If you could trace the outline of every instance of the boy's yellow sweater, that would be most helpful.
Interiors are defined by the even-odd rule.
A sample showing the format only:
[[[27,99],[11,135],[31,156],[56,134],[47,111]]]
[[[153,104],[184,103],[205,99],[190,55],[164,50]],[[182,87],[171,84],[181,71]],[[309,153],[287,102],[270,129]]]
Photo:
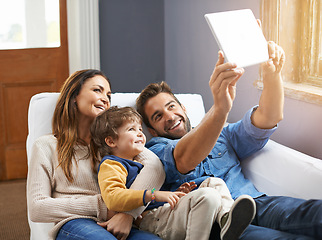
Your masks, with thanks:
[[[144,205],[144,194],[145,190],[139,190],[129,189],[126,187],[128,172],[126,168],[119,162],[115,160],[106,159],[101,163],[100,168],[98,174],[98,180],[101,192],[102,197],[108,209],[118,212],[123,212],[132,210]]]

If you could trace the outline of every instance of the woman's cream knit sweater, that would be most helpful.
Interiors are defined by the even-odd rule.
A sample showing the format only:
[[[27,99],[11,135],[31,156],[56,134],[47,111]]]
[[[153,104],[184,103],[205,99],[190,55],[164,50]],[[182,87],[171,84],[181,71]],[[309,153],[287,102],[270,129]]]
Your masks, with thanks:
[[[50,239],[55,239],[57,233],[62,225],[71,219],[82,218],[89,218],[99,222],[107,220],[107,209],[101,197],[97,180],[97,175],[92,172],[90,160],[87,147],[78,145],[74,147],[76,156],[73,163],[72,171],[74,178],[74,182],[70,183],[65,176],[63,170],[58,166],[57,149],[57,139],[52,135],[47,135],[41,137],[36,140],[33,146],[28,170],[27,185],[27,203],[30,220],[36,222],[54,222],[55,225],[50,234]],[[165,176],[163,167],[156,155],[147,149],[140,154],[137,159],[143,163],[144,167],[130,188],[137,189],[145,189],[160,188],[164,180]],[[145,207],[141,207],[128,213],[135,218],[142,213]]]

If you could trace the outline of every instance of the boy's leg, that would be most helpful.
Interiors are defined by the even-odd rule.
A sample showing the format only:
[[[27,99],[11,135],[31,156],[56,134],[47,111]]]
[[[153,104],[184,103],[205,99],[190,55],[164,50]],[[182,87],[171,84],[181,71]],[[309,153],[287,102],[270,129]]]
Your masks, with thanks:
[[[215,189],[205,187],[196,190],[189,193],[180,199],[173,210],[171,210],[169,204],[165,204],[164,206],[151,210],[143,219],[140,225],[140,229],[152,232],[164,239],[174,239],[178,240],[182,239],[191,240],[208,240],[212,226],[219,211],[221,204],[221,197]]]
[[[213,188],[217,190],[221,197],[221,207],[216,220],[219,224],[224,214],[229,212],[234,202],[234,201],[231,196],[230,192],[227,186],[223,180],[219,178],[214,177],[210,177],[206,179],[200,184],[199,188],[208,187]]]
[[[256,211],[256,206],[253,198],[248,195],[242,195],[237,198],[231,208],[231,209],[227,215],[224,215],[223,219],[220,224],[221,226],[221,231],[220,235],[222,240],[237,240],[249,225],[252,221],[255,215]]]
[[[268,228],[274,229],[285,232],[298,235],[305,235],[317,239],[322,239],[322,200],[306,200],[288,197],[280,196],[263,196],[255,199],[257,207],[257,214],[253,222],[256,225],[262,226]]]
[[[223,180],[219,178],[211,177],[205,180],[201,183],[200,187],[210,187],[216,189],[221,197],[221,205],[222,207],[219,212],[216,220],[219,224],[221,228],[221,234],[220,232],[221,239],[225,240],[227,239],[231,240],[238,239],[239,237],[244,231],[254,218],[256,212],[256,208],[254,200],[249,195],[243,195],[239,197],[234,201],[231,196],[228,188]]]

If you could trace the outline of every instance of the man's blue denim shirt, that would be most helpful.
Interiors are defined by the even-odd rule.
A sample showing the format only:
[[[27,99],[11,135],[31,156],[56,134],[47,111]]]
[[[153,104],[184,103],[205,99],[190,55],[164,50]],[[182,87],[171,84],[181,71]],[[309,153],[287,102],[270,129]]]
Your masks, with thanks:
[[[243,119],[238,122],[229,124],[222,131],[214,147],[207,157],[193,170],[186,174],[182,174],[177,171],[175,162],[173,156],[173,151],[176,145],[179,140],[173,140],[162,137],[154,137],[145,145],[156,154],[163,163],[166,174],[166,178],[161,190],[166,190],[175,191],[182,183],[186,182],[195,181],[198,186],[204,180],[209,177],[218,177],[224,180],[230,191],[233,198],[234,199],[243,194],[247,194],[255,198],[264,195],[264,193],[259,192],[249,180],[245,178],[240,165],[240,160],[244,159],[264,147],[270,137],[277,127],[270,129],[259,129],[252,124],[250,118],[252,113],[256,107],[246,113]]]

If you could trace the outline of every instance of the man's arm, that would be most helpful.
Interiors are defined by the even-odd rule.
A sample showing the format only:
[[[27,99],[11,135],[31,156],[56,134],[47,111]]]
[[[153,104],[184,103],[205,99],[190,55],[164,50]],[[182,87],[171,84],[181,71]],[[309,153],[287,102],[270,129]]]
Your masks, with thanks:
[[[253,114],[251,118],[252,122],[255,126],[259,128],[266,129],[273,128],[283,117],[284,95],[283,87],[283,83],[281,75],[281,71],[283,67],[285,60],[285,54],[282,48],[277,45],[273,42],[268,42],[269,55],[271,60],[261,65],[262,69],[263,79],[263,90],[259,102],[259,106]]]
[[[236,64],[232,63],[224,63],[224,57],[222,52],[220,50],[218,60],[210,79],[209,84],[213,97],[214,103],[210,110],[206,114],[201,123],[186,135],[180,139],[175,148],[173,153],[178,171],[184,174],[192,170],[207,156],[214,146],[220,134],[230,112],[235,95],[236,89],[236,83],[243,74],[245,70],[236,68]]]
[[[179,141],[174,150],[174,157],[178,171],[184,174],[192,170],[204,159],[205,159],[214,146],[219,136],[226,121],[234,100],[236,91],[236,81],[244,74],[244,69],[236,69],[236,65],[231,63],[224,63],[223,53],[219,51],[219,58],[210,79],[209,84],[214,100],[214,104],[205,116],[199,125],[187,134]],[[256,127],[265,129],[274,127],[283,117],[283,111],[284,97],[282,80],[281,75],[281,71],[285,61],[285,55],[283,49],[274,43],[269,41],[268,49],[271,60],[266,63],[262,64],[264,88],[260,99],[259,106],[252,116],[252,122]]]

